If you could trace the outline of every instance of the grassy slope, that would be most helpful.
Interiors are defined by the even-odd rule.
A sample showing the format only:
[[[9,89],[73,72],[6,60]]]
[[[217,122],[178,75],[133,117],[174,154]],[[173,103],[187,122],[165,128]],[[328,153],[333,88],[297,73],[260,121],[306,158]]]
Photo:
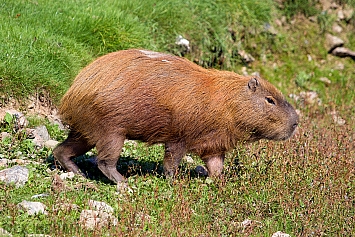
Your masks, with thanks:
[[[312,90],[318,92],[323,105],[308,105],[294,104],[302,112],[302,120],[298,134],[289,141],[276,143],[264,141],[239,147],[227,158],[225,175],[222,180],[213,182],[195,176],[190,170],[199,163],[183,164],[181,177],[172,184],[160,176],[160,169],[155,162],[160,162],[164,150],[161,146],[150,147],[127,145],[119,168],[127,177],[134,191],[133,195],[116,195],[114,186],[96,179],[90,181],[78,178],[66,182],[67,189],[58,189],[52,182],[55,173],[47,171],[48,163],[42,161],[50,154],[50,150],[34,148],[22,133],[15,133],[9,125],[2,125],[1,131],[10,131],[14,137],[1,142],[0,155],[11,159],[22,158],[43,162],[43,165],[30,165],[30,180],[26,186],[18,189],[0,184],[0,226],[16,236],[22,236],[26,233],[45,233],[54,236],[100,236],[107,232],[116,235],[145,236],[160,236],[169,234],[173,236],[235,236],[269,236],[279,230],[295,236],[337,236],[354,234],[354,219],[355,185],[354,154],[355,124],[352,119],[355,109],[354,60],[336,58],[327,54],[324,47],[322,27],[300,16],[295,16],[296,22],[277,29],[277,36],[263,31],[263,23],[269,19],[292,14],[271,8],[272,3],[260,5],[249,1],[238,2],[206,1],[202,4],[195,1],[144,2],[139,4],[135,1],[82,1],[36,1],[5,1],[1,3],[0,74],[1,93],[23,97],[34,91],[44,89],[50,91],[53,97],[60,97],[80,68],[97,56],[118,49],[130,47],[143,47],[156,50],[176,52],[174,41],[177,34],[181,34],[190,39],[194,49],[187,57],[206,66],[219,61],[221,51],[226,58],[223,65],[215,66],[240,71],[244,64],[235,54],[236,50],[245,49],[258,59],[248,68],[249,72],[258,71],[277,86],[286,94]],[[88,231],[77,225],[80,211],[87,207],[87,199],[103,200],[112,206],[119,221],[118,225]],[[40,200],[48,206],[48,216],[29,217],[14,206],[23,200],[30,200],[31,196],[40,193],[50,193],[49,197]],[[341,36],[346,42],[347,47],[355,49],[352,25]],[[330,113],[333,109],[347,121],[343,127],[335,124]],[[53,138],[63,139],[63,134],[46,122]],[[329,30],[334,19],[330,14],[323,19],[325,30]],[[258,221],[245,229],[239,223],[246,219]],[[319,81],[319,77],[327,77],[333,82],[328,86]],[[234,29],[238,40],[234,42],[229,32]],[[65,203],[77,204],[80,208],[63,207]],[[345,70],[340,70],[335,66],[340,62],[344,64]],[[314,59],[308,62],[307,54]]]

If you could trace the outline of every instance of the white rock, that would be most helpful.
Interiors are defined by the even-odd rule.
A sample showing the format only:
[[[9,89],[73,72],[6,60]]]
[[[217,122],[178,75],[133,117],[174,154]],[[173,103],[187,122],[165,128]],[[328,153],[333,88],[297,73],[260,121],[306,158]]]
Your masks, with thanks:
[[[331,114],[334,122],[335,123],[339,125],[344,125],[346,122],[341,116],[340,117],[336,111],[333,111],[329,114]]]
[[[46,210],[45,212],[46,207],[43,203],[39,202],[32,202],[24,200],[16,206],[19,208],[19,209],[27,211],[28,214],[30,215],[43,214],[47,214]]]
[[[0,171],[0,181],[2,181],[6,183],[7,184],[11,184],[11,183],[15,184],[16,187],[20,187],[22,186],[28,181],[29,171],[26,167],[18,166],[14,166],[14,167],[6,169]]]
[[[0,167],[5,166],[7,166],[9,162],[9,160],[5,158],[1,158],[0,161]]]
[[[109,205],[104,202],[92,200],[89,200],[88,203],[90,208],[91,208],[97,211],[101,211],[109,213],[113,213],[114,209]]]
[[[1,140],[3,141],[7,138],[11,137],[11,134],[7,132],[1,132]]]
[[[2,228],[0,228],[0,236],[3,237],[10,237],[13,235],[9,233],[9,232]]]
[[[304,103],[309,104],[313,104],[317,103],[319,105],[323,104],[321,102],[321,101],[318,96],[317,92],[311,91],[307,92],[300,92],[300,97]]]
[[[194,161],[192,157],[187,155],[186,156],[185,155],[183,159],[188,163],[194,163]]]
[[[250,63],[255,61],[255,58],[250,54],[243,50],[239,50],[238,53],[246,63]]]
[[[184,36],[178,35],[178,37],[176,39],[175,44],[181,46],[186,47],[184,48],[188,51],[190,51],[190,47],[189,43],[191,43],[186,39],[182,37]]]
[[[343,46],[344,42],[343,40],[337,37],[330,34],[326,34],[326,44],[328,52],[328,53],[332,52],[335,48]]]
[[[272,237],[290,237],[290,235],[282,232],[280,231],[276,231],[278,232],[273,233]]]
[[[341,26],[340,26],[336,23],[335,22],[332,26],[332,31],[335,33],[341,33],[343,30]]]
[[[58,141],[54,140],[49,140],[44,142],[44,147],[51,149],[54,149],[59,143]]]
[[[69,179],[73,179],[75,176],[76,175],[72,172],[65,172],[61,174],[60,175],[59,177],[63,180]]]
[[[80,221],[79,221],[82,226],[88,229],[100,228],[104,226],[111,225],[112,225],[116,226],[118,222],[118,219],[111,214],[104,212],[97,211],[93,210],[83,210],[80,215]]]
[[[330,85],[331,83],[331,81],[326,77],[322,77],[318,79],[323,82],[327,85]]]

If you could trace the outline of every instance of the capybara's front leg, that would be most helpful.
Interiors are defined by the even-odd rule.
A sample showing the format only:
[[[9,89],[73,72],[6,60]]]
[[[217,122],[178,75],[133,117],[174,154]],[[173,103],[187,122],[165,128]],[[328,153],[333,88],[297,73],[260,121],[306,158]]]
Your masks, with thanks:
[[[122,148],[124,144],[125,136],[120,136],[108,135],[98,142],[97,141],[96,147],[98,151],[98,167],[106,177],[107,177],[112,181],[118,184],[125,181],[125,178],[118,172],[116,167]]]
[[[67,139],[56,147],[53,151],[53,155],[63,168],[76,174],[79,174],[85,177],[86,177],[79,169],[78,167],[71,159],[84,154],[92,148],[94,147],[88,144],[86,139],[80,134],[72,130],[69,134]]]
[[[210,155],[202,157],[202,159],[205,163],[207,167],[209,177],[219,177],[221,174],[223,170],[224,158],[225,157],[224,154],[216,154],[214,155]]]
[[[180,163],[182,159],[186,152],[185,144],[181,142],[175,143],[171,143],[169,142],[165,144],[165,154],[163,162],[163,167],[165,176],[168,177],[173,177],[177,174],[177,170]]]

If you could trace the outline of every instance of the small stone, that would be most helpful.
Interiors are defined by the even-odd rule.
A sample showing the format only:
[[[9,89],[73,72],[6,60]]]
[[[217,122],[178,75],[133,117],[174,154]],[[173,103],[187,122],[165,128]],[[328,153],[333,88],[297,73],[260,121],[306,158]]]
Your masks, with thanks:
[[[9,232],[2,228],[0,228],[0,236],[3,237],[10,237],[13,235],[9,233]]]
[[[255,61],[255,60],[251,55],[247,53],[243,50],[239,50],[238,53],[242,58],[242,60],[246,62],[246,63],[250,63]]]
[[[0,161],[0,167],[3,167],[8,165],[9,161],[9,160],[5,158],[1,158]]]
[[[183,159],[188,163],[192,163],[190,164],[194,163],[194,161],[192,157],[187,155],[186,156],[185,155]]]
[[[334,122],[339,125],[344,125],[346,122],[341,116],[340,117],[336,111],[333,111],[329,114],[331,114]]]
[[[34,129],[31,130],[31,132],[34,138],[33,141],[36,146],[42,147],[46,141],[50,140],[50,137],[47,129],[46,126],[42,125],[43,126],[39,126]]]
[[[336,23],[335,22],[332,26],[332,31],[335,33],[341,33],[343,30],[341,26],[340,26]]]
[[[340,9],[337,13],[338,20],[342,20],[345,19],[344,13],[343,10]]]
[[[65,172],[61,174],[59,175],[61,176],[59,176],[61,180],[72,179],[76,176],[75,175],[73,172]]]
[[[354,9],[350,8],[346,9],[343,10],[344,20],[348,22],[349,21],[350,21],[354,14]]]
[[[311,91],[307,92],[301,92],[300,95],[300,100],[301,98],[303,103],[304,102],[306,104],[313,104],[317,103],[319,105],[323,104],[321,102],[321,101],[318,96],[317,92]]]
[[[27,211],[28,214],[31,215],[43,214],[47,214],[46,210],[45,212],[46,207],[43,203],[39,202],[32,202],[24,200],[25,201],[23,201],[17,205],[18,208],[22,210]]]
[[[331,81],[326,77],[322,77],[318,79],[324,83],[324,84],[329,85],[331,84]]]
[[[326,44],[328,52],[328,53],[332,52],[335,48],[343,46],[344,42],[343,40],[337,37],[330,34],[326,34]]]
[[[10,184],[13,183],[17,188],[22,186],[28,181],[29,171],[26,167],[18,166],[14,166],[14,167],[6,169],[0,171],[0,181],[2,181],[6,183],[6,184]]]
[[[186,52],[189,52],[190,50],[190,46],[189,44],[190,42],[182,36],[181,35],[177,35],[179,36],[176,38],[175,44],[183,47]]]
[[[355,51],[353,51],[347,48],[343,47],[338,47],[331,51],[333,52],[331,52],[334,56],[343,57],[350,57],[354,59],[355,59]]]
[[[97,211],[101,211],[109,213],[113,213],[114,211],[114,209],[109,205],[104,202],[97,201],[93,200],[89,200],[88,203],[90,208],[97,210]]]
[[[100,228],[104,226],[111,225],[116,226],[118,222],[118,219],[111,214],[104,212],[97,211],[93,210],[83,210],[80,215],[80,221],[79,221],[82,226],[88,229],[91,229]]]
[[[54,149],[59,143],[58,141],[54,140],[49,140],[44,142],[44,147],[51,149]]]
[[[339,62],[337,62],[334,69],[339,70],[344,70],[345,67],[343,63]]]
[[[1,140],[4,141],[6,139],[11,137],[11,134],[7,132],[1,132]]]
[[[246,228],[247,227],[252,225],[253,221],[249,219],[247,219],[245,220],[240,223],[242,227]]]
[[[272,237],[290,237],[290,235],[282,232],[280,231],[276,231],[278,232],[273,233]]]
[[[133,191],[128,185],[126,182],[118,182],[116,186],[118,192],[121,193],[133,193]]]

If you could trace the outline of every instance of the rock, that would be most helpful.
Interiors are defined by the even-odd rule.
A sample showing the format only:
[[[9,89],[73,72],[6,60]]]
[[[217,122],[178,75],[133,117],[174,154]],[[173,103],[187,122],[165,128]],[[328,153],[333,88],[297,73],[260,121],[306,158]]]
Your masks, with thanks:
[[[76,176],[75,175],[73,172],[65,172],[59,175],[59,176],[61,180],[72,179]]]
[[[330,34],[326,34],[326,46],[329,54],[330,53],[335,49],[335,48],[343,46],[344,42],[343,40],[337,37]]]
[[[342,57],[350,57],[355,60],[355,51],[351,51],[350,49],[343,47],[339,47],[335,48],[331,53],[335,56]]]
[[[339,70],[344,70],[345,67],[343,63],[339,62],[337,62],[334,68],[334,69]]]
[[[344,20],[345,18],[344,13],[342,9],[340,9],[337,13],[338,20]]]
[[[343,10],[344,20],[348,22],[349,21],[350,21],[354,14],[354,9],[352,8],[348,8]]]
[[[0,161],[0,167],[3,167],[8,165],[9,161],[9,160],[5,158],[1,158]]]
[[[2,181],[6,183],[6,184],[10,184],[13,183],[17,188],[22,186],[28,181],[29,171],[26,167],[18,166],[14,166],[14,167],[6,169],[0,171],[0,181]]]
[[[307,92],[300,92],[300,99],[301,99],[303,103],[308,104],[312,104],[310,105],[317,103],[319,105],[321,105],[321,101],[318,96],[317,92],[311,91]]]
[[[330,112],[331,117],[332,116],[334,123],[338,124],[339,125],[343,125],[347,122],[341,117],[340,117],[336,111],[331,111],[333,112]]]
[[[11,234],[4,229],[2,228],[0,228],[0,236],[3,237],[10,237],[13,235]]]
[[[104,202],[97,201],[93,200],[89,200],[88,203],[90,208],[95,209],[93,210],[100,211],[109,213],[113,213],[114,209],[110,206]]]
[[[189,42],[187,39],[183,38],[183,36],[179,35],[178,36],[176,39],[175,44],[180,46],[185,50],[183,51],[188,52],[190,51],[190,47]]]
[[[84,228],[91,229],[100,228],[105,226],[110,225],[116,226],[118,222],[118,219],[111,214],[104,212],[92,210],[83,210],[80,215],[80,219],[79,222]]]
[[[335,33],[341,33],[343,30],[341,26],[340,26],[336,23],[335,22],[332,26],[332,31]]]
[[[329,85],[331,84],[331,81],[326,77],[322,77],[318,79],[324,83],[324,84]]]
[[[192,164],[193,162],[194,164],[194,161],[192,157],[187,155],[185,155],[183,159],[188,163]]]
[[[36,146],[42,147],[46,141],[50,140],[50,137],[47,129],[46,126],[42,125],[43,126],[39,126],[34,129],[31,130],[31,133],[34,138],[33,141]]]
[[[243,50],[239,50],[238,53],[241,57],[244,62],[246,63],[250,63],[255,61],[255,60],[251,55],[247,53]]]
[[[7,132],[1,132],[1,140],[3,141],[8,138],[11,137],[11,134]]]
[[[54,140],[48,140],[44,142],[44,147],[51,149],[54,149],[59,143],[58,141]]]
[[[312,22],[317,22],[317,16],[312,16],[308,17],[308,19]]]
[[[43,203],[39,202],[32,202],[24,200],[25,201],[23,201],[17,205],[18,208],[22,210],[27,211],[28,214],[31,215],[43,214],[47,214],[46,210],[45,212],[46,207]]]
[[[290,237],[290,235],[282,232],[280,231],[276,231],[278,232],[273,233],[272,237]]]
[[[119,182],[118,184],[117,182],[116,188],[119,194],[120,193],[133,193],[133,191],[126,182]]]

